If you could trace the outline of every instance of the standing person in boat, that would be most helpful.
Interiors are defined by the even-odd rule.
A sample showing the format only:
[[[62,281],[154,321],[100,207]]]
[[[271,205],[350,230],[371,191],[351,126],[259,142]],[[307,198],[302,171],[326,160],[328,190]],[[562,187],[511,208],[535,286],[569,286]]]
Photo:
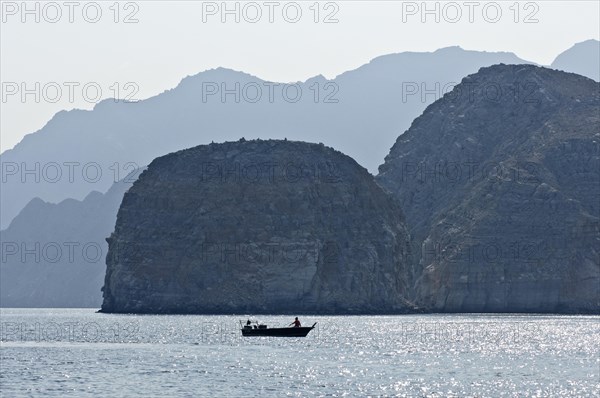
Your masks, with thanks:
[[[301,327],[301,324],[299,320],[298,321],[298,317],[295,317],[295,321],[294,321],[288,326],[294,325],[294,327]]]

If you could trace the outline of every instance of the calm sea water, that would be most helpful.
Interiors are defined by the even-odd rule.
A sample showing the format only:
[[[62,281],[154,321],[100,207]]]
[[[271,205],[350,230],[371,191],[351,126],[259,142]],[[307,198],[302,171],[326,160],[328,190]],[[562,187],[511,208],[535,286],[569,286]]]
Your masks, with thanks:
[[[304,338],[241,337],[238,321],[248,317],[234,316],[146,316],[98,314],[89,309],[1,309],[0,386],[2,397],[37,396],[63,397],[68,396],[138,396],[151,397],[194,396],[199,397],[294,396],[525,397],[577,397],[600,396],[600,316],[471,315],[357,316],[351,317],[299,316],[305,326],[317,322],[317,328]],[[292,317],[262,316],[257,319],[271,326],[288,324]]]

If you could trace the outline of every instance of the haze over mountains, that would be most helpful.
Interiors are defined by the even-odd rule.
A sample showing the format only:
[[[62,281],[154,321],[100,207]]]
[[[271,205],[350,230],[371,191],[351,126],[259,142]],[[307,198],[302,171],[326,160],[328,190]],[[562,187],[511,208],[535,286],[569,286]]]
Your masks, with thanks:
[[[591,39],[574,45],[574,46],[557,56],[556,58],[550,66],[551,68],[579,74],[590,78],[596,81],[600,81],[600,41]]]
[[[2,263],[0,267],[0,306],[8,307],[99,307],[101,303],[100,289],[103,283],[106,269],[105,262],[108,246],[105,239],[114,229],[116,214],[125,192],[137,177],[137,172],[128,178],[114,184],[105,194],[95,191],[91,192],[84,200],[67,199],[58,204],[45,203],[40,199],[33,199],[13,221],[8,229],[0,232],[0,239],[2,243]]]
[[[26,137],[17,147],[0,155],[7,182],[2,184],[2,228],[6,228],[9,222],[30,199],[38,196],[47,201],[58,201],[70,197],[83,199],[92,190],[104,191],[134,168],[150,162],[154,157],[180,149],[214,141],[236,140],[240,137],[284,138],[325,143],[350,155],[373,172],[395,140],[428,105],[439,98],[464,76],[477,71],[479,67],[500,63],[527,63],[512,54],[472,52],[453,47],[430,53],[406,53],[383,56],[358,69],[345,73],[330,82],[319,76],[300,84],[303,95],[297,103],[284,100],[281,93],[274,90],[271,103],[266,83],[249,75],[224,69],[210,70],[185,79],[174,89],[136,104],[102,102],[92,111],[59,112],[41,131]],[[19,222],[2,232],[2,242],[40,241],[44,243],[70,240],[101,242],[110,234],[124,189],[111,190],[109,205],[89,207],[85,202],[68,201],[55,206],[44,205],[37,199],[23,210]],[[66,286],[60,280],[73,272],[68,267],[47,269],[57,283],[46,283],[46,279],[27,272],[19,272],[32,265],[32,255],[16,262],[2,261],[3,274],[0,306],[63,306],[98,305],[101,299],[102,278],[93,277],[93,283],[87,284],[87,274],[74,274],[71,284],[84,284],[94,299],[82,299],[87,293],[79,292],[63,300],[50,302],[44,290],[61,291],[54,286]],[[556,59],[564,70],[582,70],[580,63],[595,59],[593,55],[583,58],[568,50]],[[21,170],[5,174],[5,165],[21,168],[23,161],[30,170],[39,162],[40,181],[36,183],[30,175],[25,175],[26,183],[21,183]],[[230,89],[239,81],[241,90],[248,83],[248,92],[240,91],[240,102],[236,103],[234,94],[227,94],[224,102],[218,93],[210,94],[210,90],[219,89],[223,81]],[[69,181],[69,167],[62,167],[63,177],[57,182],[51,182],[53,167],[43,168],[49,162],[60,165],[70,161],[74,177]],[[36,293],[29,298],[15,296],[10,286],[25,286]],[[263,87],[262,98],[255,103],[248,101],[257,85]],[[426,89],[436,88],[436,81],[439,85],[438,93],[428,93],[422,97],[421,82]],[[584,47],[593,51],[598,48],[598,41]],[[89,236],[90,225],[99,225]],[[6,301],[8,291],[15,300]],[[103,176],[96,178],[96,170],[101,170]],[[293,86],[287,94],[293,96]],[[87,173],[81,174],[85,164]],[[53,218],[46,214],[60,214]]]
[[[82,199],[93,190],[103,192],[133,169],[148,164],[152,159],[165,153],[205,143],[235,140],[243,135],[249,138],[286,138],[314,142],[322,142],[346,153],[374,173],[397,136],[431,103],[438,99],[463,77],[482,67],[500,63],[511,64],[530,63],[510,53],[493,53],[464,50],[458,47],[449,47],[430,53],[401,53],[382,56],[359,68],[342,74],[330,81],[318,76],[294,86],[266,82],[257,77],[226,69],[209,70],[183,79],[178,86],[157,96],[134,103],[102,101],[92,111],[76,110],[59,112],[40,130],[24,137],[18,145],[0,155],[3,176],[0,209],[0,228],[4,230],[27,202],[36,197],[55,203],[67,198]],[[600,43],[594,39],[578,44],[557,57],[553,66],[598,80]]]
[[[355,70],[344,73],[330,81],[318,76],[296,86],[272,85],[257,77],[223,68],[203,72],[183,79],[178,86],[159,95],[136,103],[125,103],[106,100],[96,105],[92,111],[76,110],[58,113],[40,131],[26,136],[14,149],[5,151],[0,157],[4,168],[3,190],[0,194],[1,228],[6,228],[14,216],[34,197],[55,203],[67,198],[83,199],[92,189],[103,192],[134,168],[146,165],[157,156],[201,144],[236,140],[243,136],[247,138],[285,138],[310,142],[322,142],[347,154],[374,173],[397,136],[431,103],[466,75],[477,71],[480,67],[500,63],[526,63],[511,53],[491,53],[463,50],[458,47],[450,47],[430,53],[402,53],[382,56]],[[295,103],[298,87],[302,92]],[[234,92],[222,96],[226,89]],[[26,169],[35,171],[26,175]]]

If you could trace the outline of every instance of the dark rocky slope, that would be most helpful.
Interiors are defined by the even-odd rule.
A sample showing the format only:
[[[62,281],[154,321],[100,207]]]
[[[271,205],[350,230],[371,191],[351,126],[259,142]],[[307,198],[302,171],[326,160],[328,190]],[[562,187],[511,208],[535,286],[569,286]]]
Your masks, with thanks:
[[[435,311],[462,312],[599,312],[600,266],[599,212],[600,208],[600,115],[599,84],[583,76],[528,65],[495,65],[465,78],[454,90],[430,106],[395,143],[380,170],[377,180],[399,198],[414,240],[416,258],[425,271],[417,285],[419,303]]]
[[[351,158],[321,144],[284,141],[241,141],[199,146],[155,159],[126,194],[118,213],[115,231],[110,237],[102,312],[165,313],[378,313],[407,311],[411,271],[407,262],[409,239],[397,201],[379,187],[369,173]]]

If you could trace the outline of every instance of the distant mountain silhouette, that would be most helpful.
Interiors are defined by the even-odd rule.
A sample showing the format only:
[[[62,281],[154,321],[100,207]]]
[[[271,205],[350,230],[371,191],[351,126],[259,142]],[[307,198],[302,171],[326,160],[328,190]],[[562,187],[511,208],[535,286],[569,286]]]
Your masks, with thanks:
[[[577,44],[557,56],[551,65],[551,68],[579,74],[590,78],[596,81],[600,81],[600,41],[591,39]]]
[[[322,142],[349,155],[373,173],[399,133],[405,130],[424,109],[467,74],[476,72],[480,67],[500,63],[526,63],[513,54],[467,51],[457,47],[449,47],[430,53],[401,53],[382,56],[355,70],[344,73],[330,81],[319,75],[296,86],[273,86],[258,78],[244,73],[222,68],[207,71],[183,79],[178,86],[152,98],[134,103],[103,101],[90,110],[59,111],[41,130],[26,136],[14,149],[5,151],[0,157],[5,168],[1,194],[1,228],[6,228],[15,215],[34,197],[55,203],[67,198],[83,199],[91,190],[104,191],[134,167],[149,164],[155,157],[177,150],[207,143],[236,140],[243,136],[247,138],[284,138],[313,142]],[[235,89],[237,82],[239,86],[237,103],[234,94],[227,94],[222,102],[220,94],[210,95],[214,90]],[[302,91],[301,97],[294,103],[298,86]],[[254,102],[259,88],[262,96]],[[434,91],[421,96],[426,89]],[[57,178],[58,167],[63,175]],[[103,174],[97,177],[98,169]]]
[[[114,184],[105,194],[93,190],[83,201],[67,199],[58,204],[47,203],[38,198],[32,199],[13,221],[8,229],[0,232],[0,238],[2,242],[2,260],[0,264],[0,307],[99,307],[102,301],[101,289],[105,274],[105,259],[108,247],[105,240],[114,229],[116,214],[122,199],[123,195],[137,177],[137,173],[126,180]]]

